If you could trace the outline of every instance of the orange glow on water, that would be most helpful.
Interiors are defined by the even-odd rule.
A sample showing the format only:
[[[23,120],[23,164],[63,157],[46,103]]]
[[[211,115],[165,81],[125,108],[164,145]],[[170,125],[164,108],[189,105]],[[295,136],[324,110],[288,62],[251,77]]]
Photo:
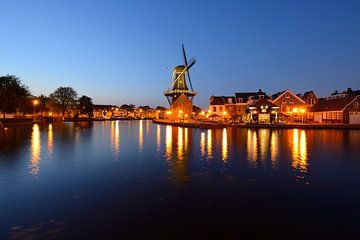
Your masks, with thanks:
[[[49,124],[48,129],[48,152],[50,156],[53,152],[53,128],[52,124]]]
[[[30,168],[30,172],[33,176],[37,176],[39,174],[40,168],[40,164],[41,144],[41,138],[39,126],[38,124],[34,124],[33,127],[31,142],[31,155]]]
[[[170,160],[172,152],[172,126],[167,125],[166,128],[166,140],[165,138],[166,146],[166,151],[165,153],[167,160]]]
[[[157,125],[156,138],[157,151],[161,150],[160,149],[161,139],[161,129],[160,125]]]
[[[257,142],[257,133],[256,131],[248,130],[247,137],[247,152],[248,160],[252,161],[254,164],[257,160],[258,149]]]
[[[201,132],[200,137],[200,150],[201,156],[204,156],[205,154],[205,132]]]
[[[209,160],[211,157],[212,159],[212,132],[209,128],[207,131],[207,152]]]
[[[298,129],[294,129],[293,134],[292,155],[292,167],[299,173],[306,173],[308,168],[307,145],[306,134],[306,133],[303,129],[301,132],[299,137],[299,131]]]
[[[222,159],[223,161],[227,161],[228,155],[228,145],[227,136],[227,132],[226,128],[224,128],[222,134]]]
[[[143,148],[143,120],[139,120],[139,136],[138,134],[139,142],[139,151],[142,152]]]
[[[183,158],[183,129],[182,127],[178,127],[178,144],[177,148],[178,152],[178,156],[179,160],[182,160]]]

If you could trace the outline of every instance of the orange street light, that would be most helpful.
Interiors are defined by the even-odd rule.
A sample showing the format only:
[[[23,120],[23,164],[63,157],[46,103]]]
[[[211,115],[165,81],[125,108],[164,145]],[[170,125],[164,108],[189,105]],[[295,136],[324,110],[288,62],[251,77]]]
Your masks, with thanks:
[[[224,110],[223,115],[226,115],[228,113],[225,111]]]
[[[300,109],[301,113],[305,113],[305,109],[301,109],[301,111]]]
[[[293,108],[293,112],[296,113],[298,112],[298,109],[297,108]]]

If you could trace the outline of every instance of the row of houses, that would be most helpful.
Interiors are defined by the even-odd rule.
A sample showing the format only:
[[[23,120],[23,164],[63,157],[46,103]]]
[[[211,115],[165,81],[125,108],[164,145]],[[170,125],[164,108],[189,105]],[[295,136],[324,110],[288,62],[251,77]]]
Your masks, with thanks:
[[[334,94],[325,98],[318,98],[313,91],[307,91],[301,94],[296,94],[290,90],[286,90],[270,95],[260,89],[256,92],[238,92],[231,96],[211,96],[208,114],[209,119],[217,121],[229,121],[249,123],[277,123],[281,122],[324,123],[355,124],[360,124],[360,109],[359,105],[360,99],[360,91],[350,91],[339,94]]]

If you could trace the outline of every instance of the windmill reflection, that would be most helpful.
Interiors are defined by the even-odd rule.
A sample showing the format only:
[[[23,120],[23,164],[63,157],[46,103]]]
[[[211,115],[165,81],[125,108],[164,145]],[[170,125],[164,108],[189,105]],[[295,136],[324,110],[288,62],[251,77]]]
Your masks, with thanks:
[[[39,126],[38,124],[34,124],[33,127],[31,142],[31,155],[30,168],[30,172],[33,176],[37,176],[39,174],[40,168],[40,163],[41,143],[41,138]]]

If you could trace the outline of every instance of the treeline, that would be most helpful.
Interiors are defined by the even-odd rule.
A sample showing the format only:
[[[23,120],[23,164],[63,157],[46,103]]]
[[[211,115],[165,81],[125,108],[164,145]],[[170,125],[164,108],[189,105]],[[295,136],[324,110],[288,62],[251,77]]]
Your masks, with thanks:
[[[93,117],[94,105],[91,97],[83,95],[79,98],[76,91],[71,87],[60,87],[48,96],[43,95],[37,96],[31,95],[29,88],[21,82],[19,78],[13,75],[8,75],[4,76],[0,76],[0,111],[5,119],[5,113],[15,113],[20,112],[25,114],[28,113],[38,112],[44,112],[49,111],[48,106],[58,109],[64,115],[66,111],[73,109],[78,110],[80,114],[86,114],[90,117]],[[123,110],[131,111],[135,110],[136,106],[133,104],[122,104],[119,108]],[[137,107],[145,111],[152,109],[151,107],[146,105]],[[166,108],[157,105],[156,110],[165,110]]]

